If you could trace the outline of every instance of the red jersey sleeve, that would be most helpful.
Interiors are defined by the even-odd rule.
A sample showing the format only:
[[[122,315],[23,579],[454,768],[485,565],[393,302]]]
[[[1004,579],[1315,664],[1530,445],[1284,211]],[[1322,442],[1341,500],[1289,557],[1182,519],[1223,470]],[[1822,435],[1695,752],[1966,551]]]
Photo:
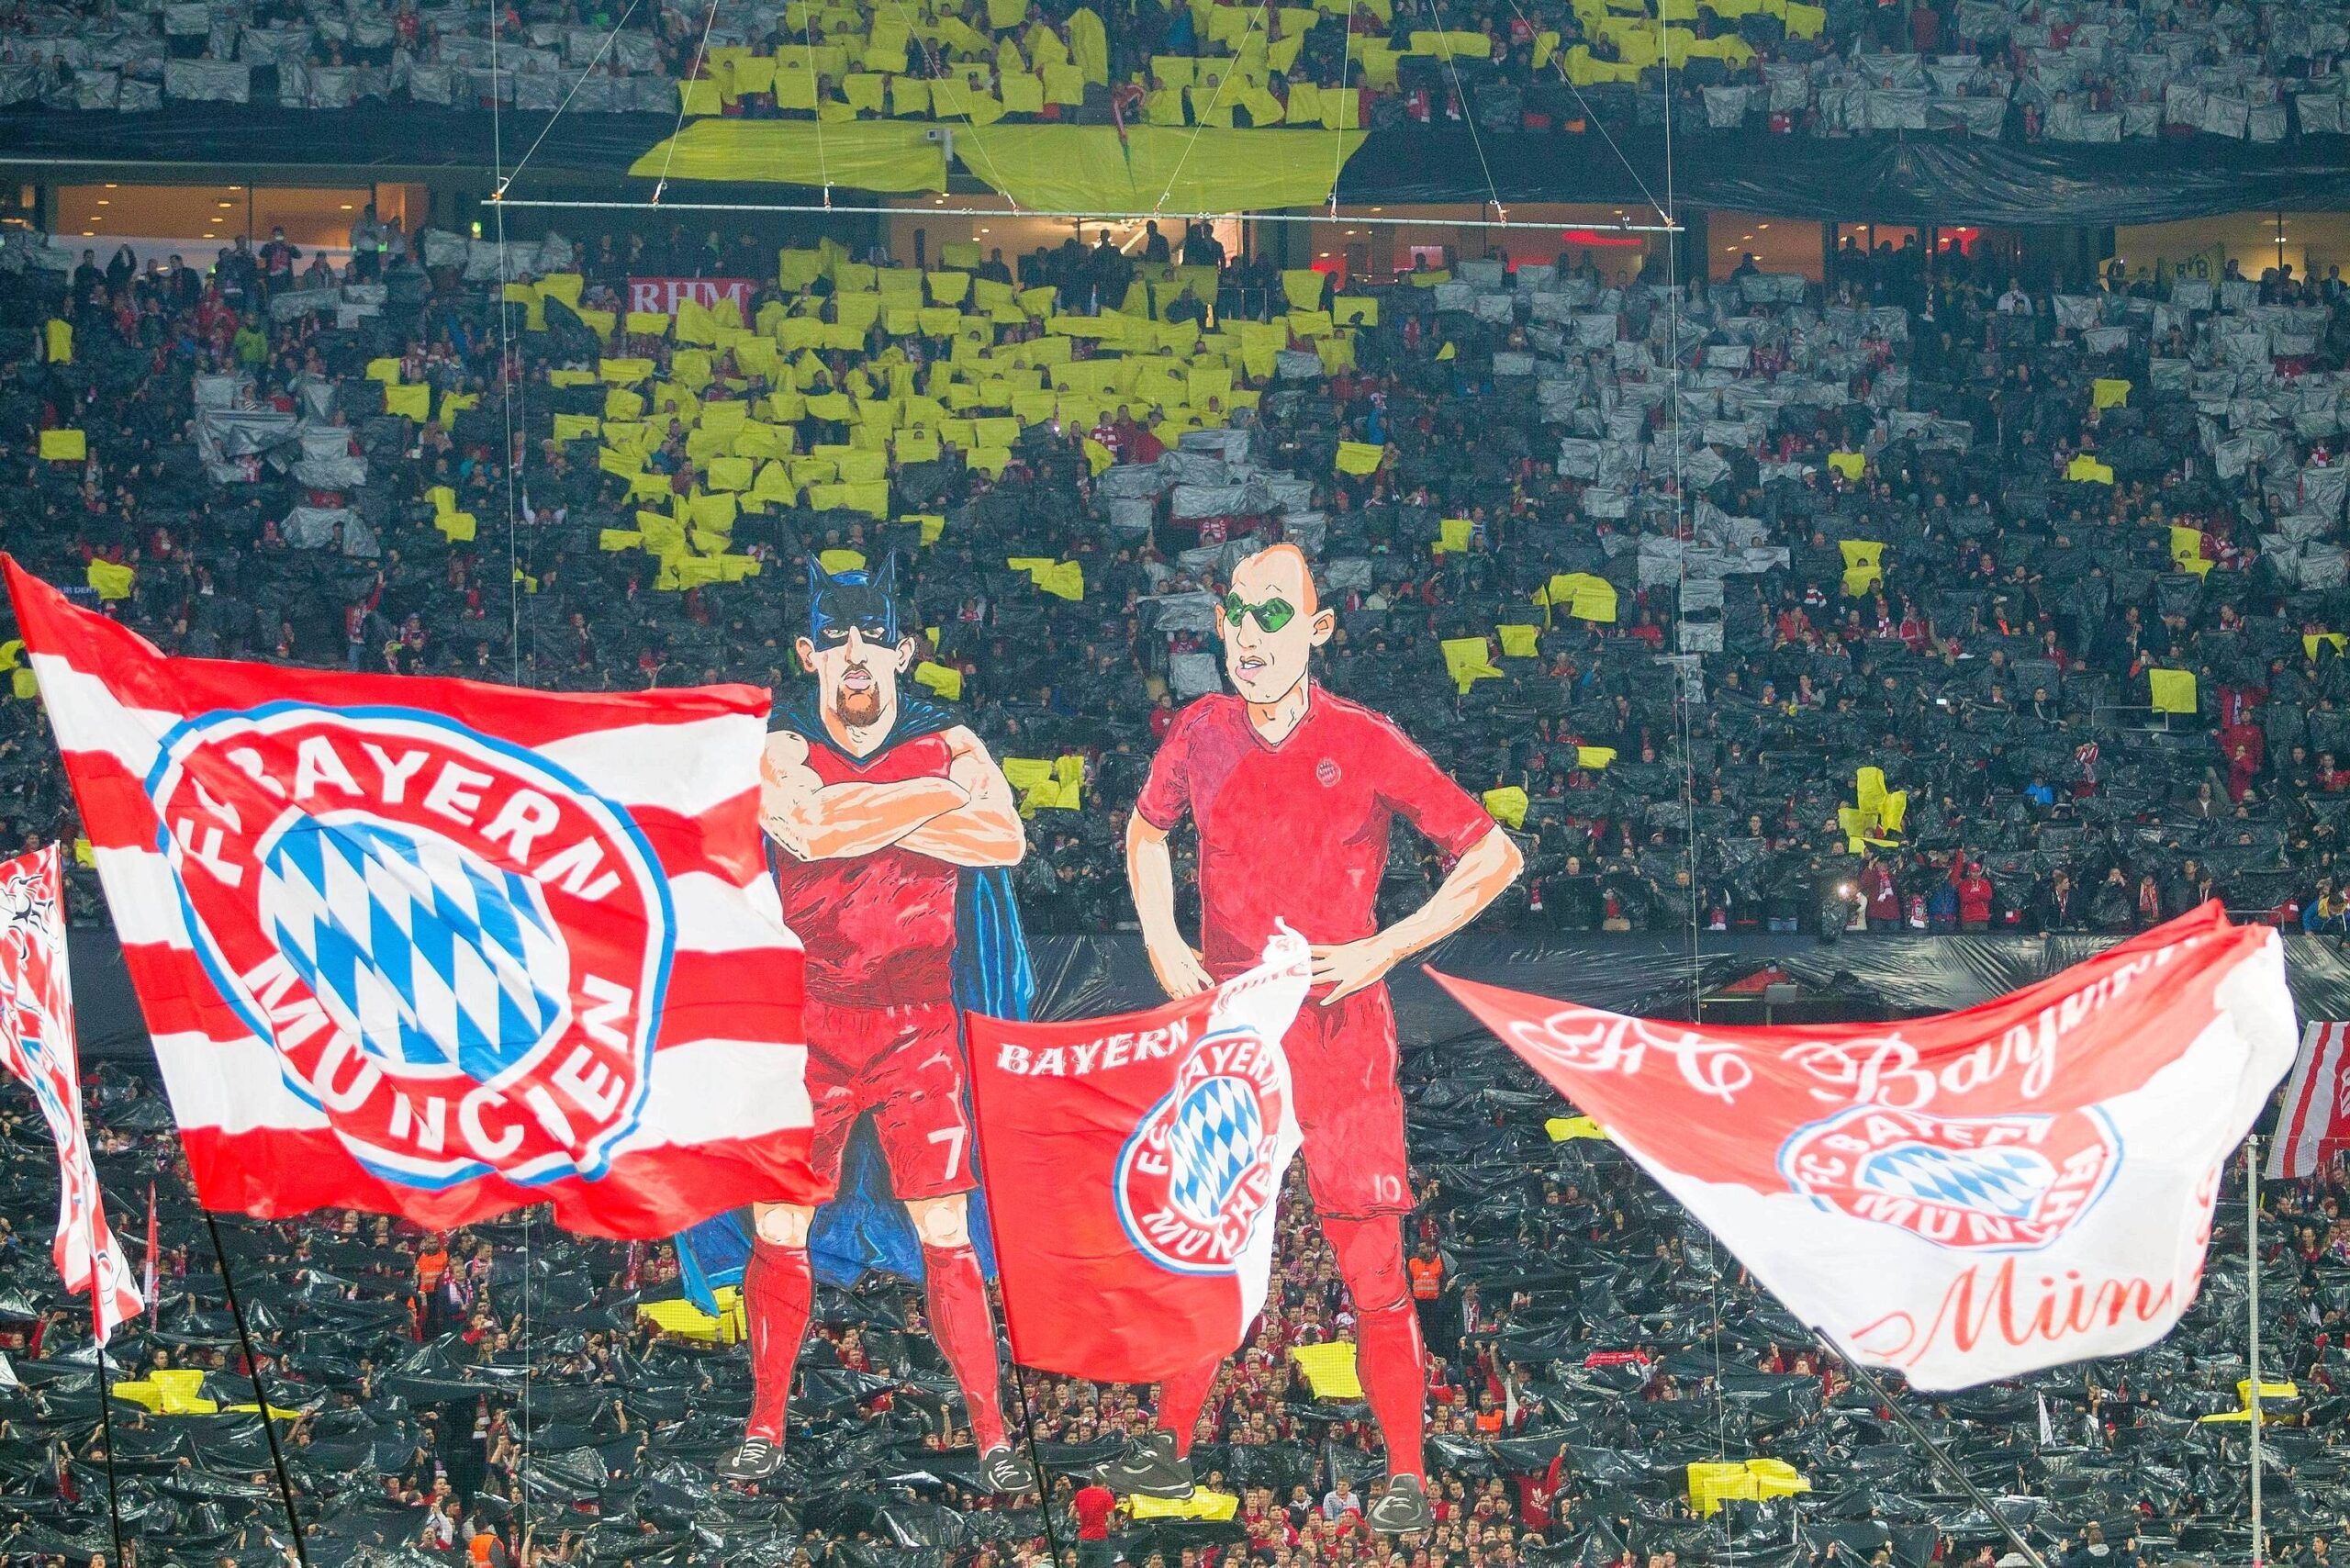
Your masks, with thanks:
[[[1380,761],[1377,789],[1382,799],[1449,857],[1455,858],[1483,839],[1496,825],[1494,818],[1391,721],[1382,719],[1380,727],[1389,742]]]
[[[1191,753],[1199,709],[1195,706],[1180,712],[1161,742],[1135,809],[1160,832],[1171,831],[1189,812],[1191,804]]]

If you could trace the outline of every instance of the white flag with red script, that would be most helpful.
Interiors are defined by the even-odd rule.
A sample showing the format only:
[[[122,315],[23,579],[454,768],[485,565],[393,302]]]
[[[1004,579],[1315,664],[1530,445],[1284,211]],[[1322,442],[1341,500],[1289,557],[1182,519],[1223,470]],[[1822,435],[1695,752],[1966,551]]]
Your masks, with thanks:
[[[330,1205],[396,1214],[443,1229],[545,1202],[562,1226],[605,1236],[657,1238],[746,1202],[813,1197],[799,943],[784,925],[755,812],[769,694],[745,685],[626,693],[553,693],[460,681],[169,657],[115,622],[80,610],[8,561],[7,586],[88,834],[202,1204],[273,1217]]]
[[[83,1118],[58,849],[55,845],[0,864],[0,1063],[29,1087],[57,1143],[62,1186],[52,1257],[69,1294],[93,1293],[97,1338],[105,1344],[116,1325],[138,1316],[145,1305],[109,1226]]]
[[[2306,1029],[2270,1148],[2265,1174],[2271,1179],[2301,1179],[2316,1176],[2330,1159],[2350,1147],[2350,1025],[2340,1023],[2311,1023]]]
[[[2232,925],[2215,902],[2025,990],[1964,1012],[1884,1024],[1739,1029],[1641,1020],[1438,976],[1454,995],[1713,1229],[1773,1293],[1854,1361],[1901,1371],[1919,1389],[1952,1389],[2140,1349],[2162,1338],[2191,1303],[2200,1281],[2221,1170],[2292,1059],[2296,1030],[2279,938],[2268,927]]]

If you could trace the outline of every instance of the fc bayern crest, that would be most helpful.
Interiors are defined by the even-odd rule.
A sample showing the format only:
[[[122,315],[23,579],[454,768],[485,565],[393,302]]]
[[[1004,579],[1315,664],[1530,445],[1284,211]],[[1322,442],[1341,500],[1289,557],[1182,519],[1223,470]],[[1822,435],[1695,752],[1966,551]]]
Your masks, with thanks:
[[[1863,1104],[1796,1130],[1781,1151],[1780,1167],[1794,1190],[1850,1215],[1895,1226],[1944,1248],[2000,1251],[2031,1250],[2052,1244],[2090,1209],[2108,1185],[2122,1155],[2119,1137],[2098,1111],[1945,1117]]]
[[[434,1190],[491,1173],[525,1183],[602,1175],[615,1144],[634,1127],[643,1099],[675,931],[666,876],[629,815],[549,761],[437,713],[404,708],[328,709],[290,702],[197,716],[171,730],[145,783],[196,953],[224,999],[257,1037],[273,1045],[286,1086],[319,1111],[352,1156],[384,1180]]]
[[[1120,1151],[1115,1178],[1115,1200],[1123,1228],[1136,1248],[1161,1268],[1185,1274],[1233,1274],[1279,1195],[1281,1130],[1287,1122],[1285,1063],[1252,1027],[1223,1028],[1203,1036],[1177,1070],[1173,1089],[1146,1113]]]

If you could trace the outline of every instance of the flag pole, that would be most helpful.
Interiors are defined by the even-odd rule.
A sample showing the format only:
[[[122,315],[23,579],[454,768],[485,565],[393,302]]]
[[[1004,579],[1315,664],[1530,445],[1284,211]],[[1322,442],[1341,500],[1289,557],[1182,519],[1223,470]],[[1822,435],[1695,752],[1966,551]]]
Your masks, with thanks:
[[[1823,1332],[1814,1327],[1814,1336],[1824,1350],[1837,1357],[1924,1450],[1930,1460],[1959,1484],[1964,1493],[1987,1517],[2033,1568],[2049,1568],[2043,1557],[1996,1507],[1970,1475],[1892,1398],[1874,1372],[1856,1360],[1841,1354]]]
[[[294,1538],[294,1547],[300,1568],[310,1568],[302,1529],[296,1508],[292,1487],[246,1321],[233,1284],[233,1279],[214,1213],[207,1206],[203,1211],[229,1305],[243,1353],[274,1466],[285,1515]]]
[[[97,1238],[97,1217],[95,1211],[85,1216],[90,1254],[88,1267],[95,1343],[94,1359],[100,1394],[101,1429],[106,1454],[105,1465],[108,1495],[107,1500],[118,1568],[128,1568],[116,1483],[116,1459],[106,1362],[107,1332],[102,1305]],[[97,1193],[98,1204],[103,1207],[104,1194],[102,1185]]]
[[[1051,1559],[1058,1568],[1066,1568],[1053,1518],[1053,1500],[1050,1479],[1041,1461],[1029,1394],[1012,1335],[1007,1304],[1002,1304],[999,1286],[999,1303],[1005,1307],[1002,1314],[1009,1363],[1020,1402],[1025,1444],[1037,1487],[1041,1518]],[[997,1236],[992,1204],[981,1205],[990,1248],[1001,1276],[1002,1250]]]
[[[47,860],[46,878],[55,893],[59,932],[56,971],[65,1003],[63,1051],[71,1071],[73,1137],[79,1140],[84,1167],[91,1173],[92,1203],[84,1215],[88,1276],[94,1335],[94,1363],[100,1394],[101,1439],[105,1446],[109,1517],[118,1568],[129,1568],[118,1507],[116,1459],[106,1366],[106,1342],[109,1337],[101,1294],[99,1226],[105,1212],[106,1195],[103,1184],[97,1178],[95,1157],[81,1101],[77,1025],[73,1024],[71,1004],[71,972],[64,947],[65,891],[57,844],[53,840],[42,853]]]
[[[2262,1407],[2258,1228],[2259,1171],[2256,1155],[2257,1133],[2247,1135],[2244,1156],[2246,1174],[2249,1411],[2250,1458],[2251,1568],[2264,1568],[2262,1470]]]
[[[1013,1381],[1020,1396],[1024,1434],[1032,1468],[1037,1482],[1041,1518],[1052,1560],[1057,1564],[1065,1564],[1053,1518],[1053,1502],[1049,1478],[1042,1463],[1024,1370],[1014,1357],[1011,1362]]]
[[[979,1181],[969,1206],[982,1210],[981,1218],[999,1274],[998,1299],[1007,1356],[1020,1400],[1024,1434],[1039,1500],[1040,1514],[1052,1562],[1059,1568],[1064,1568],[1057,1529],[1054,1524],[1050,1478],[1042,1463],[1028,1390],[1013,1338],[1008,1306],[1001,1284],[1003,1251],[995,1222],[994,1205],[984,1202],[984,1148],[973,1138],[973,1170]],[[976,1127],[979,1074],[966,1071],[972,1103],[972,1119]],[[968,1053],[968,1015],[965,1015],[963,1042],[967,1059]]]

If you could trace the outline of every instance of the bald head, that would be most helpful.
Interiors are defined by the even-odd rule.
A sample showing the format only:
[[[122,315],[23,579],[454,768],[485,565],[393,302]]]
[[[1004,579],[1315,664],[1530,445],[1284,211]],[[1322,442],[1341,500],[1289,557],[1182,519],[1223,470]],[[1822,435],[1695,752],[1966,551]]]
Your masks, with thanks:
[[[1318,598],[1309,563],[1302,549],[1293,543],[1281,543],[1268,546],[1241,561],[1235,567],[1232,588],[1253,602],[1268,593],[1277,593],[1305,616],[1311,618],[1318,609]]]
[[[1320,608],[1306,557],[1296,545],[1280,543],[1243,559],[1234,569],[1230,590],[1216,610],[1218,632],[1224,642],[1226,669],[1242,696],[1252,704],[1270,706],[1296,690],[1307,677],[1312,649],[1327,642],[1335,632],[1335,615]]]

